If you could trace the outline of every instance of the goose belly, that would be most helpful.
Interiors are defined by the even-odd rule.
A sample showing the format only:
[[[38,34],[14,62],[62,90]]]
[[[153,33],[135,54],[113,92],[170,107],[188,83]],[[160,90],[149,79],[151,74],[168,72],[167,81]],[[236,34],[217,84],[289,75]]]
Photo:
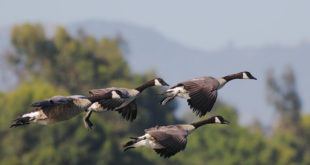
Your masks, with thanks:
[[[98,102],[94,102],[88,109],[88,110],[92,110],[97,112],[106,111],[108,110],[106,109],[104,109]]]
[[[101,112],[108,111],[108,108],[104,107],[99,103],[98,102],[94,102],[88,109],[88,110],[92,110],[96,112]],[[118,109],[117,107],[116,109]]]
[[[101,112],[108,111],[108,109],[102,106],[100,106],[102,105],[97,102],[94,102],[88,109],[88,110],[92,110],[97,112]]]
[[[144,139],[146,140],[142,140],[134,144],[133,147],[145,147],[154,149],[158,149],[165,148],[159,144],[152,141],[148,139]]]
[[[184,90],[184,86],[180,86],[178,87],[177,87],[167,90],[168,93],[166,93],[170,96],[174,96],[177,95],[175,96],[183,98],[187,99],[190,99],[189,94],[189,93],[185,88]]]
[[[155,141],[155,139],[148,134],[147,134],[144,136],[142,137],[146,137],[142,139],[144,140],[141,140],[133,145],[133,147],[146,147],[154,149],[159,149],[164,148],[164,147]]]

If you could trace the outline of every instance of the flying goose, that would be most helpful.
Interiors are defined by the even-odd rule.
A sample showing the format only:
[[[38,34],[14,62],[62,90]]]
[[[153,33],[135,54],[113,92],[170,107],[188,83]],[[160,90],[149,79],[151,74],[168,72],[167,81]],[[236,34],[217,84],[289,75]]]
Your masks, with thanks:
[[[193,131],[203,125],[208,124],[212,124],[216,123],[221,124],[228,124],[229,122],[225,120],[222,116],[215,116],[210,118],[189,124],[184,124],[164,126],[158,126],[144,130],[145,134],[139,137],[131,137],[132,140],[128,142],[123,146],[125,151],[132,148],[141,147],[148,147],[154,149],[161,157],[168,158],[185,149],[187,142],[187,136]]]
[[[84,123],[86,128],[91,128],[93,124],[91,123],[89,119],[93,111],[97,112],[108,111],[118,111],[122,116],[124,118],[127,120],[133,121],[136,117],[137,113],[137,107],[135,99],[143,90],[149,87],[156,86],[168,86],[168,85],[163,79],[159,78],[156,78],[146,82],[140,86],[134,89],[122,88],[115,87],[100,89],[94,89],[89,91],[90,95],[94,98],[92,100],[93,104],[88,108],[88,112],[84,117]],[[101,98],[104,97],[103,99]]]
[[[15,127],[30,124],[30,122],[36,123],[40,124],[45,125],[70,119],[71,118],[86,110],[92,104],[90,100],[86,97],[81,95],[74,95],[70,96],[55,96],[51,98],[45,100],[39,101],[32,103],[32,107],[37,107],[33,111],[22,115],[13,121],[13,122],[10,127]]]
[[[252,79],[256,80],[256,78],[252,76],[250,72],[244,71],[246,72],[242,72],[225,76],[226,77],[218,78],[218,79],[208,76],[196,78],[186,81],[182,82],[160,94],[161,95],[166,95],[162,101],[161,100],[161,105],[165,105],[168,102],[172,100],[176,97],[186,98],[189,105],[198,116],[203,116],[212,109],[217,97],[217,90],[221,88],[228,82],[234,79]]]

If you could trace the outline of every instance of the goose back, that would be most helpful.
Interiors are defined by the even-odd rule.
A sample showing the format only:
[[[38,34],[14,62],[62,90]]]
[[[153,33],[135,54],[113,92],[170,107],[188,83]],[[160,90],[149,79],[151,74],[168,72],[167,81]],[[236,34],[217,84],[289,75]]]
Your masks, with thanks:
[[[180,84],[184,85],[185,89],[189,91],[199,90],[197,89],[199,88],[205,88],[211,91],[212,90],[216,90],[219,86],[220,85],[217,79],[214,78],[209,76],[205,76],[203,77],[195,78],[190,80],[179,83]]]
[[[57,96],[53,97],[50,99],[39,101],[32,104],[32,106],[37,107],[33,112],[39,112],[39,116],[37,116],[35,120],[43,120],[47,124],[65,120],[67,120],[73,117],[86,110],[91,104],[91,102],[84,96],[77,95],[73,96]]]
[[[118,90],[119,91],[120,91],[123,97],[129,97],[136,96],[139,92],[137,90],[133,89],[123,88],[111,87],[111,88],[95,89],[90,90],[89,93],[92,95],[103,95],[112,91]]]

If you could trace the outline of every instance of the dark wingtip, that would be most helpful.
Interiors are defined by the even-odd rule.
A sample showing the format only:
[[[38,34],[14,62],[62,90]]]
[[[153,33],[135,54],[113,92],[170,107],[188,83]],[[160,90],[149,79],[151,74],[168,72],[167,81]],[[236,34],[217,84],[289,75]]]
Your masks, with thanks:
[[[126,108],[116,110],[117,112],[121,114],[122,118],[123,118],[128,121],[132,122],[136,119],[137,115],[137,109],[131,109],[128,107],[124,107]]]

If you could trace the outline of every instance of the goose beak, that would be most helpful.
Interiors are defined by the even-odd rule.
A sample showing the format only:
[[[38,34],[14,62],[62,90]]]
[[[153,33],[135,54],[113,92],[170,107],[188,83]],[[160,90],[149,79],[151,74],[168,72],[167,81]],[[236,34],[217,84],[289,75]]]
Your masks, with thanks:
[[[224,120],[222,124],[230,124],[230,122],[226,120]]]
[[[169,84],[167,84],[167,83],[163,81],[162,85],[165,86],[169,86]]]
[[[253,76],[253,75],[249,75],[249,79],[253,79],[256,80],[258,79]]]

